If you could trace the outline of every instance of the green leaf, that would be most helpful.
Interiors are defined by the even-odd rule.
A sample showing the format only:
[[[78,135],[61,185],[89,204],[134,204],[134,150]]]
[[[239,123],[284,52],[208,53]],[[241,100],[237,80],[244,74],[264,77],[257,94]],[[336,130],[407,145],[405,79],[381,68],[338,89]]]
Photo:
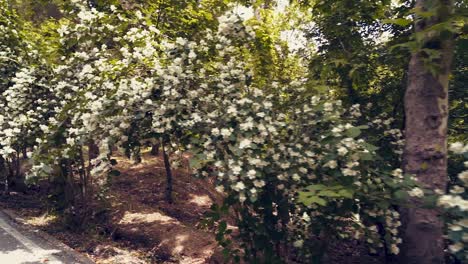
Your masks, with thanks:
[[[325,199],[321,198],[316,195],[314,195],[309,192],[299,192],[298,200],[299,202],[305,204],[303,205],[309,206],[315,203],[316,204],[318,204],[324,206],[328,203],[327,202]]]
[[[371,153],[367,152],[360,152],[359,154],[360,160],[366,161],[370,161],[375,160],[375,158]]]
[[[326,188],[326,186],[321,184],[317,184],[315,185],[311,185],[305,188],[307,190],[310,192],[315,192],[319,190],[322,190]]]
[[[249,196],[249,200],[253,203],[255,203],[256,202],[258,198],[255,196]]]
[[[340,197],[340,196],[337,192],[329,190],[325,190],[321,191],[318,195],[320,196],[331,197]]]
[[[310,197],[309,202],[310,200],[310,204],[314,203],[318,204],[322,206],[324,206],[328,203],[327,202],[326,200],[316,196],[312,196],[314,197]]]
[[[422,198],[423,206],[425,208],[429,208],[429,209],[437,207],[438,195],[427,195]]]
[[[455,241],[461,241],[463,237],[464,232],[460,231],[459,232],[455,232],[451,231],[453,232],[449,232],[448,237],[450,240]]]
[[[229,260],[230,252],[229,248],[225,248],[222,250],[222,254],[225,261]]]
[[[199,167],[201,163],[200,160],[199,160],[195,158],[191,158],[189,161],[189,165],[191,169],[192,168],[195,169]]]
[[[412,23],[412,20],[403,18],[398,18],[396,19],[385,19],[384,18],[383,23],[388,24],[394,24],[400,26],[405,27]]]
[[[230,151],[236,155],[240,156],[241,154],[242,156],[243,150],[238,148],[237,146],[233,145],[229,145],[228,147]]]
[[[327,203],[328,202],[324,199],[317,196],[311,196],[301,199],[299,199],[299,202],[303,203],[304,205],[309,206],[315,203],[316,204],[323,206],[325,206]]]
[[[323,162],[325,163],[331,160],[336,160],[338,156],[335,154],[331,153],[327,155],[323,158]]]
[[[189,166],[194,169],[200,168],[202,164],[206,157],[202,154],[197,154],[190,158],[189,162]]]
[[[419,8],[415,8],[413,9],[415,13],[416,14],[424,18],[429,18],[436,15],[437,14],[436,11],[432,10],[428,11],[423,11],[423,10]]]
[[[379,149],[379,148],[371,144],[367,143],[363,143],[363,145],[368,151],[373,152]]]
[[[361,126],[356,126],[356,128],[358,128],[362,130],[367,129],[370,127],[366,125],[359,125]]]
[[[380,208],[387,209],[389,206],[390,205],[389,202],[385,201],[379,201],[375,204]]]
[[[354,192],[351,190],[347,189],[343,189],[338,192],[338,193],[341,197],[350,198],[350,199],[354,197],[353,196]]]
[[[406,200],[410,197],[409,196],[407,192],[402,190],[399,190],[394,193],[394,197],[398,200]]]
[[[221,221],[219,224],[218,228],[218,232],[222,234],[224,234],[227,228],[227,224],[226,221]]]
[[[361,130],[357,127],[353,127],[349,129],[345,132],[348,137],[354,138],[360,135],[361,134]]]

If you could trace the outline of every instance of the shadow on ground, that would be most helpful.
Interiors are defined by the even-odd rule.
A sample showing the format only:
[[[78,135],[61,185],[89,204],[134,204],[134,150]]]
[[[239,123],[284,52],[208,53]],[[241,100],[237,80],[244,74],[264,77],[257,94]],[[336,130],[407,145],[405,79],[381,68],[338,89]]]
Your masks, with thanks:
[[[165,173],[161,157],[157,157],[146,154],[140,164],[135,164],[131,161],[123,157],[114,157],[118,162],[116,168],[122,173],[114,178],[110,187],[108,201],[110,206],[108,219],[106,223],[90,223],[86,226],[86,230],[71,230],[64,227],[62,219],[47,213],[46,198],[47,183],[42,182],[41,186],[32,188],[23,193],[12,193],[8,196],[0,194],[0,206],[14,211],[22,217],[25,223],[39,228],[55,237],[76,250],[87,254],[98,263],[126,263],[130,264],[149,263],[185,263],[189,264],[210,263],[210,259],[217,248],[213,233],[199,228],[198,224],[213,202],[219,202],[223,199],[214,189],[213,185],[209,180],[193,178],[183,169],[173,171],[174,181],[174,204],[169,204],[164,201],[165,179]]]

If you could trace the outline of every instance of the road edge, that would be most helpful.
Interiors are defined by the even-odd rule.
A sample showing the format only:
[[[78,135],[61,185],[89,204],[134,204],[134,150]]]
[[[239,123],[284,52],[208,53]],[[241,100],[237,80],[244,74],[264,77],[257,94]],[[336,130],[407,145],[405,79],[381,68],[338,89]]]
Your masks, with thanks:
[[[0,214],[4,216],[8,222],[10,224],[21,231],[26,232],[33,236],[36,236],[53,246],[60,250],[65,254],[71,257],[77,261],[77,263],[84,264],[95,264],[95,262],[88,257],[84,255],[79,253],[72,248],[55,238],[43,231],[32,227],[25,223],[24,219],[19,216],[14,212],[12,210],[0,208]]]

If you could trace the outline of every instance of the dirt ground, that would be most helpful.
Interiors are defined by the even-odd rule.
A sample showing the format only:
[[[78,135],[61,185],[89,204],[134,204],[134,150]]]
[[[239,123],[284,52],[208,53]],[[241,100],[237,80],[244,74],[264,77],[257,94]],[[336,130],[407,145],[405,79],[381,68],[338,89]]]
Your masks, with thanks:
[[[42,188],[33,188],[24,193],[13,193],[8,196],[0,196],[0,207],[6,208],[21,216],[27,224],[35,226],[57,238],[69,246],[82,253],[86,254],[97,263],[124,263],[128,264],[151,263],[179,263],[192,264],[216,262],[210,259],[217,248],[214,234],[200,227],[199,223],[204,213],[208,211],[213,202],[222,200],[219,194],[215,191],[212,183],[205,179],[196,179],[183,170],[174,170],[173,204],[169,204],[164,201],[165,179],[165,172],[161,157],[155,157],[145,153],[141,164],[134,164],[131,160],[121,157],[114,158],[119,162],[116,166],[121,173],[113,179],[107,196],[110,207],[107,223],[95,223],[85,232],[64,229],[57,218],[48,214],[45,204],[46,194],[41,192]]]

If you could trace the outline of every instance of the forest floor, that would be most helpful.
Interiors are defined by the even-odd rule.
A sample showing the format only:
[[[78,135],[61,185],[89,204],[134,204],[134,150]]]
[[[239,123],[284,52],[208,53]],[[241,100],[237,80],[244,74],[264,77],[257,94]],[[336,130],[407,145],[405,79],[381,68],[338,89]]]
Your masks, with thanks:
[[[206,179],[198,179],[193,177],[184,169],[173,170],[173,204],[167,203],[164,198],[166,179],[162,157],[151,156],[147,152],[139,165],[122,156],[113,157],[118,161],[116,168],[122,173],[118,176],[114,176],[108,191],[107,203],[104,207],[109,212],[104,219],[94,218],[87,222],[84,228],[69,229],[63,224],[63,220],[50,213],[47,206],[47,183],[43,182],[38,186],[30,188],[24,193],[12,193],[8,195],[0,195],[0,207],[18,215],[24,223],[47,233],[79,252],[86,255],[99,264],[122,263],[128,264],[167,263],[195,264],[210,263],[215,264],[224,262],[216,242],[214,232],[201,227],[200,222],[213,203],[220,203],[223,197],[215,191],[213,183]],[[369,256],[364,241],[341,241],[332,244],[329,250],[327,263],[354,264],[376,264],[385,263],[382,257]],[[233,222],[232,218],[227,222]]]
[[[164,201],[165,181],[165,175],[164,166],[161,158],[145,154],[141,163],[135,165],[131,160],[121,157],[114,157],[118,162],[117,168],[122,174],[113,178],[108,194],[109,214],[105,222],[98,223],[94,222],[87,226],[86,231],[78,229],[72,230],[65,228],[60,219],[48,213],[45,200],[47,194],[40,190],[48,189],[43,187],[30,189],[25,193],[12,193],[8,196],[0,196],[0,208],[5,208],[12,211],[21,217],[24,223],[34,226],[55,237],[77,251],[86,254],[97,263],[124,263],[128,264],[151,263],[184,263],[188,264],[207,263],[218,263],[211,257],[218,248],[213,233],[201,228],[199,223],[214,201],[219,201],[223,198],[215,191],[212,183],[205,179],[196,179],[183,170],[173,170],[174,183],[173,192],[174,201],[171,205]]]

